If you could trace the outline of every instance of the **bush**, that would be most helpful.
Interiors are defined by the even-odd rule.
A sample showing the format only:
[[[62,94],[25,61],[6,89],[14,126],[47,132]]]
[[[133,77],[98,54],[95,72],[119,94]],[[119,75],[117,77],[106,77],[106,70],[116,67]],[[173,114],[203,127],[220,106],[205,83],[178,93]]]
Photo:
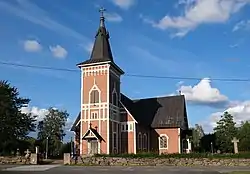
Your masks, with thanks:
[[[112,154],[108,155],[104,154],[96,154],[95,157],[114,157],[131,158],[211,158],[221,159],[230,158],[241,158],[250,159],[250,152],[243,152],[245,153],[233,154],[220,154],[202,153],[198,153],[180,154],[166,154],[160,155],[152,153],[148,153],[130,154]]]

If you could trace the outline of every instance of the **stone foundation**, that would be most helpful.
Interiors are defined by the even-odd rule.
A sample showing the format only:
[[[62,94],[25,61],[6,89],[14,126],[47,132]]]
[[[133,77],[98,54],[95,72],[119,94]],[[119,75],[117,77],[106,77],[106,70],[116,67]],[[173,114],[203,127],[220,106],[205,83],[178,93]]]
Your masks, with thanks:
[[[199,158],[201,159],[195,158],[143,158],[122,158],[116,157],[118,158],[110,157],[86,157],[84,158],[80,159],[79,157],[77,161],[71,159],[71,164],[87,165],[91,165],[112,166],[163,166],[250,166],[250,159],[217,159]]]

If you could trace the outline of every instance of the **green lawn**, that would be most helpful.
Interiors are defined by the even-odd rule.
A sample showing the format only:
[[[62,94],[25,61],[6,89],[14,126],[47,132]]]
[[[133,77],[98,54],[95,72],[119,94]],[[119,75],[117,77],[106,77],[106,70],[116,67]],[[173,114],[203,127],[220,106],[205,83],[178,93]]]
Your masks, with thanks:
[[[250,174],[250,171],[236,171],[228,173],[229,174]]]

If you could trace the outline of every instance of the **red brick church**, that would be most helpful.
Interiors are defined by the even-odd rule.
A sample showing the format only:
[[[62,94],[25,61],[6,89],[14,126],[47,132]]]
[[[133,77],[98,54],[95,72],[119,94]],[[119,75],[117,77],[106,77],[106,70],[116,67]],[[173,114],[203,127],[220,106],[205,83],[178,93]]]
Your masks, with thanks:
[[[189,132],[185,99],[183,95],[146,98],[134,100],[124,95],[121,91],[121,77],[124,73],[122,69],[116,64],[112,55],[111,47],[109,41],[109,34],[105,26],[105,19],[102,12],[100,19],[100,24],[96,34],[93,49],[89,59],[77,65],[81,70],[81,109],[71,129],[75,134],[75,150],[82,155],[122,153],[156,152],[160,154],[165,153],[185,153],[191,151],[191,144],[187,136]]]

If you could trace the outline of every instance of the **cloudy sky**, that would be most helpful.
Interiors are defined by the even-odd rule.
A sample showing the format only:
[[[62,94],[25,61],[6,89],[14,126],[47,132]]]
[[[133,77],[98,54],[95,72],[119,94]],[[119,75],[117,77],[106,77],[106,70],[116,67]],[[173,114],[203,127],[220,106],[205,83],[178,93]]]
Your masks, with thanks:
[[[0,53],[0,79],[9,81],[14,85],[18,87],[22,96],[31,98],[31,105],[22,111],[38,114],[42,118],[50,106],[62,109],[67,109],[70,115],[68,127],[74,120],[80,108],[80,74],[76,64],[89,58],[94,38],[99,22],[98,7],[103,6],[107,9],[106,16],[106,25],[110,33],[113,53],[116,63],[127,73],[122,78],[122,92],[132,98],[141,98],[177,94],[179,90],[186,96],[190,126],[196,123],[203,125],[206,131],[211,131],[214,124],[220,114],[227,110],[234,114],[236,122],[250,119],[250,83],[246,81],[221,81],[217,79],[249,79],[250,56],[250,0],[137,0],[74,0],[74,4],[71,0],[0,0]],[[7,63],[52,67],[59,69],[69,69],[73,71],[61,71],[12,66],[2,64]],[[150,78],[132,77],[133,74],[160,77],[183,77],[183,79],[167,78]]]

